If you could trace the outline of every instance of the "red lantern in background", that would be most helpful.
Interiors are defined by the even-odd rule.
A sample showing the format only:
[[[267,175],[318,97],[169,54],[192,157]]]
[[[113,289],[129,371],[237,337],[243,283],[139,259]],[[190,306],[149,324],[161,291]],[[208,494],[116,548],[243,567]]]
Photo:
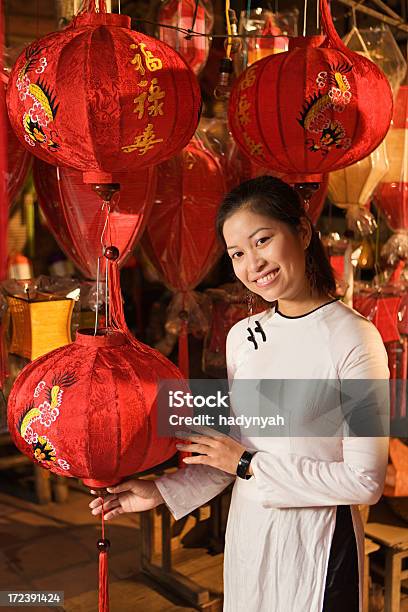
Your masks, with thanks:
[[[185,60],[191,69],[197,74],[202,70],[206,63],[208,57],[210,44],[208,36],[212,30],[214,19],[212,4],[206,0],[199,0],[196,2],[193,0],[166,0],[160,6],[158,14],[158,22],[164,26],[159,26],[159,38],[178,52]],[[185,30],[191,29],[196,33],[202,34],[202,36],[193,35],[189,37],[184,33],[180,32],[175,28],[181,28]]]
[[[102,201],[89,185],[83,184],[81,172],[66,168],[58,169],[37,159],[34,164],[34,180],[41,208],[51,231],[64,252],[75,264],[86,278],[96,279],[98,258],[102,255],[101,236],[105,223],[106,215],[102,208]],[[156,170],[152,168],[134,173],[117,173],[113,175],[113,181],[121,184],[121,191],[111,200],[110,227],[110,242],[119,249],[120,255],[118,260],[119,266],[123,264],[143,231],[152,207],[156,184]],[[61,175],[58,182],[58,170]]]
[[[307,209],[307,213],[314,226],[316,225],[324,206],[328,190],[329,175],[323,175],[323,176],[318,189],[312,193],[312,195],[307,200],[308,205]],[[264,175],[276,176],[284,180],[290,184],[286,177],[279,176],[266,168],[263,168],[252,163],[251,166],[251,178],[255,178]]]
[[[8,107],[11,124],[21,142],[35,155],[52,164],[71,167],[83,172],[84,183],[111,183],[114,172],[133,172],[158,163],[173,156],[188,143],[195,130],[199,118],[200,94],[196,78],[183,59],[168,45],[130,29],[131,21],[127,16],[103,12],[105,3],[100,3],[100,12],[96,13],[95,3],[88,0],[89,10],[75,17],[69,26],[32,43],[17,60],[10,76],[8,88]]]
[[[391,128],[388,133],[385,140],[389,165],[389,169],[376,191],[376,201],[380,209],[385,215],[388,225],[396,234],[390,238],[384,247],[383,252],[392,264],[401,257],[406,260],[408,259],[408,149],[407,145],[408,115],[408,86],[400,86],[395,104]]]
[[[258,164],[284,175],[293,183],[319,182],[322,174],[347,166],[365,157],[379,145],[388,130],[392,112],[392,94],[387,79],[371,61],[347,49],[338,36],[331,19],[326,0],[321,0],[322,24],[327,37],[292,38],[289,51],[271,56],[256,62],[238,78],[233,87],[230,99],[229,112],[230,127],[235,139],[243,151]],[[374,122],[372,108],[376,109]]]
[[[170,307],[169,324],[172,330],[179,332],[179,365],[184,375],[188,377],[187,329],[198,330],[204,334],[208,325],[203,316],[193,289],[197,286],[214,264],[220,255],[220,249],[215,232],[215,221],[218,208],[225,193],[225,184],[222,169],[217,157],[208,150],[198,138],[194,138],[179,155],[158,167],[158,185],[152,212],[142,239],[142,245],[149,259],[161,276],[163,283],[177,294]]]

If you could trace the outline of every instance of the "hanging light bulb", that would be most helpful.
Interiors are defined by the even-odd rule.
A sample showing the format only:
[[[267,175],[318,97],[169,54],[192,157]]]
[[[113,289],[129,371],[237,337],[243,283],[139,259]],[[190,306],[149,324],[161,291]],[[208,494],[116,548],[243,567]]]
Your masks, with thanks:
[[[228,101],[231,89],[231,77],[233,70],[233,66],[231,58],[225,57],[220,61],[219,72],[219,76],[218,81],[214,90],[214,96],[216,100],[223,101]]]

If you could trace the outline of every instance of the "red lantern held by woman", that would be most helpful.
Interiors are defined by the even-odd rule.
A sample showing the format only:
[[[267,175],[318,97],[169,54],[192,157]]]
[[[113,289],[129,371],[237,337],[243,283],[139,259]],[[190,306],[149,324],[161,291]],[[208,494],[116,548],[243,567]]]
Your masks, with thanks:
[[[20,141],[35,155],[52,164],[71,167],[82,172],[84,183],[111,183],[113,172],[132,172],[158,163],[173,156],[188,143],[195,130],[198,121],[201,101],[197,79],[182,57],[166,44],[130,29],[130,18],[125,15],[106,13],[105,1],[100,1],[98,13],[93,0],[87,0],[88,10],[75,17],[69,26],[32,43],[17,60],[9,79],[7,104],[11,123]]]
[[[179,370],[157,351],[135,340],[131,343],[125,333],[112,331],[95,335],[92,329],[90,336],[79,332],[74,343],[55,350],[32,362],[23,369],[15,383],[9,398],[8,415],[9,430],[17,448],[41,466],[59,475],[81,478],[87,486],[98,488],[116,485],[127,476],[154,467],[176,453],[175,439],[158,437],[157,418],[157,400],[160,379],[182,379]]]
[[[36,158],[34,165],[34,181],[40,205],[52,233],[64,252],[74,263],[86,278],[96,279],[98,259],[101,255],[101,235],[106,218],[101,199],[90,186],[83,183],[81,172],[67,168],[56,168]],[[133,173],[114,173],[113,181],[120,184],[120,190],[110,202],[110,242],[118,247],[120,254],[118,262],[120,268],[142,234],[151,210],[156,186],[156,171],[154,167]]]
[[[379,145],[388,130],[392,112],[392,94],[387,79],[371,61],[347,49],[337,34],[330,15],[326,0],[321,0],[322,24],[326,37],[306,37],[292,39],[289,51],[267,57],[255,63],[238,78],[233,87],[229,107],[230,128],[235,139],[243,151],[258,164],[288,176],[290,183],[319,182],[322,174],[347,166],[365,157]]]

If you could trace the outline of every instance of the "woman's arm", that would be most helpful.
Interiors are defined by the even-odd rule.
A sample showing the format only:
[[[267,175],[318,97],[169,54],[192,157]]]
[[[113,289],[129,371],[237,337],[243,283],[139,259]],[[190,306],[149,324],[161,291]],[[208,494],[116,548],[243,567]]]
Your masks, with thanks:
[[[265,507],[295,507],[325,505],[372,504],[377,502],[383,492],[388,456],[389,437],[359,437],[343,437],[343,461],[323,461],[293,454],[284,460],[279,457],[261,451],[255,454],[250,464]],[[354,414],[348,413],[348,423],[352,429],[354,421],[364,431],[370,432],[370,423],[382,416],[386,416],[388,425],[389,406],[388,383],[389,374],[387,354],[380,335],[373,324],[362,317],[349,323],[355,323],[333,339],[333,357],[338,366],[339,377],[347,391],[354,392],[358,401],[352,402]],[[352,334],[353,342],[347,340],[347,334]],[[319,445],[319,437],[315,443]]]
[[[175,519],[177,520],[191,512],[216,496],[226,488],[236,477],[219,469],[206,465],[190,465],[172,474],[166,475],[159,478],[154,481],[165,502]]]

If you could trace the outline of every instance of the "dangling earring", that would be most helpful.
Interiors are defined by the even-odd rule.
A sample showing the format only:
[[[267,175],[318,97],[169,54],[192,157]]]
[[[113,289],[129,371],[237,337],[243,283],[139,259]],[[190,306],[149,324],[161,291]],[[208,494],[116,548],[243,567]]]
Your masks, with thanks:
[[[247,309],[248,317],[252,316],[253,312],[254,304],[254,298],[253,294],[249,291],[247,291],[246,297],[247,305]]]

